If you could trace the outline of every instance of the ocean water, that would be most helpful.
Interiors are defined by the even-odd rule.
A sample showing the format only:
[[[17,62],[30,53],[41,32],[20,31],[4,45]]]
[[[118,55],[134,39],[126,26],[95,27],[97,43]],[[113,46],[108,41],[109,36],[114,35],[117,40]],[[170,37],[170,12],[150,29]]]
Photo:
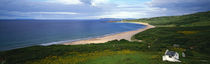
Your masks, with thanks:
[[[19,48],[36,45],[48,45],[57,44],[74,41],[92,38],[99,37],[106,35],[118,33],[128,31],[134,30],[145,27],[144,25],[135,24],[129,23],[114,23],[106,22],[106,20],[0,20],[0,51],[8,50],[12,49]]]

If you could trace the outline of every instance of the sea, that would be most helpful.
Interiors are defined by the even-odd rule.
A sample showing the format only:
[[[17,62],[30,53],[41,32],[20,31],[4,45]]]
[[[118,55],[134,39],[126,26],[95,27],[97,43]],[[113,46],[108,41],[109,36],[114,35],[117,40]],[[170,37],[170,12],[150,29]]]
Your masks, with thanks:
[[[18,48],[22,48],[25,47],[38,45],[45,46],[56,44],[61,44],[63,43],[75,41],[82,40],[110,35],[122,32],[131,31],[146,27],[144,25],[129,23],[124,23],[106,22],[109,20],[0,20],[0,51],[4,51]]]

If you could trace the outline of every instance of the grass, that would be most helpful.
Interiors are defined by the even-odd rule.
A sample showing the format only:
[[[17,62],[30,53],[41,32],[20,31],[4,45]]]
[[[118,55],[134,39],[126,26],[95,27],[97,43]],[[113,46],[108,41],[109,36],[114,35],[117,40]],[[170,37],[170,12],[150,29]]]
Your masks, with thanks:
[[[28,64],[99,64],[97,63],[104,64],[139,64],[143,61],[146,60],[148,61],[147,62],[143,62],[148,64],[149,62],[148,60],[151,59],[149,55],[147,55],[140,53],[136,51],[124,50],[118,51],[114,51],[104,50],[106,51],[102,51],[98,52],[98,51],[90,53],[81,53],[71,56],[73,55],[68,56],[70,55],[64,56],[50,56],[40,60],[31,62],[31,61],[25,63]],[[140,59],[141,61],[139,61]]]
[[[34,61],[42,59],[53,56],[59,57],[61,56],[72,55],[74,56],[76,54],[82,54],[82,53],[86,54],[94,52],[98,52],[106,50],[115,51],[126,50],[124,49],[132,50],[136,50],[136,51],[141,49],[142,44],[138,42],[130,42],[126,40],[122,40],[118,41],[119,40],[113,40],[115,41],[110,41],[106,43],[101,44],[97,44],[81,45],[59,45],[43,46],[36,46],[23,48],[17,49],[12,50],[3,52],[0,53],[0,57],[3,59],[5,59],[7,64],[23,64],[27,62],[25,61]],[[68,53],[73,53],[76,52],[78,52],[74,54],[70,54]]]
[[[163,51],[166,49],[168,49],[179,52],[179,53],[184,52],[185,52],[188,57],[183,59],[183,58],[180,59],[184,62],[181,63],[192,64],[208,64],[210,61],[210,47],[207,45],[210,45],[209,41],[210,37],[209,32],[210,34],[210,11],[206,12],[201,12],[193,14],[178,16],[171,16],[161,17],[149,18],[133,20],[126,20],[129,22],[143,22],[151,24],[156,26],[156,28],[150,29],[146,31],[137,34],[132,38],[142,40],[146,44],[151,46],[150,50],[153,51]],[[179,45],[178,47],[174,47],[173,45]]]
[[[85,61],[85,64],[87,60],[96,58],[101,57],[111,56],[116,55],[124,55],[134,53],[134,51],[127,50],[117,51],[103,50],[105,51],[97,51],[89,53],[85,53],[73,52],[69,52],[71,53],[64,55],[66,56],[49,56],[43,59],[31,62],[31,61],[26,62],[26,64],[71,64],[84,63]]]
[[[210,50],[209,43],[210,35],[208,34],[209,32],[208,28],[210,28],[210,27],[158,27],[156,28],[150,29],[141,33],[135,35],[134,37],[137,39],[141,39],[146,44],[151,46],[151,48],[147,50],[149,51],[153,51],[158,52],[163,51],[167,49],[175,51],[181,54],[182,52],[186,53],[187,57],[185,58],[181,58],[182,63],[191,64],[200,64],[200,63],[204,64],[208,64],[210,61],[210,55],[208,55]],[[175,47],[173,46],[174,44],[179,45],[179,47]],[[151,37],[148,37],[149,36]]]
[[[97,63],[106,64],[150,64],[150,61],[148,61],[152,59],[151,56],[147,55],[144,54],[146,53],[142,53],[138,52],[139,53],[135,52],[137,53],[127,54],[122,54],[114,55],[106,56],[102,56],[97,58],[91,59],[84,63],[87,64],[99,64]]]

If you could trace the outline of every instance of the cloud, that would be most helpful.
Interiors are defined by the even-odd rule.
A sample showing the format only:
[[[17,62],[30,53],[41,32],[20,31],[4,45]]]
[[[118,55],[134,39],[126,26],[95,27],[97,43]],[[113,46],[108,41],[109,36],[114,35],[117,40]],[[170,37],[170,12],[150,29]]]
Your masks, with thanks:
[[[66,19],[64,18],[71,19],[76,19],[74,18],[81,19],[87,19],[106,18],[140,18],[151,17],[162,16],[179,15],[193,13],[195,12],[208,11],[210,10],[210,0],[0,0],[0,17],[3,18],[35,18],[40,19],[38,18],[53,19]]]
[[[77,5],[86,4],[92,6],[102,6],[107,4],[110,3],[110,0],[47,0],[44,2],[52,3],[56,3],[70,5]]]
[[[91,5],[91,1],[93,0],[79,0],[85,4]]]
[[[54,3],[57,3],[69,5],[75,5],[84,4],[79,0],[48,0],[44,2]]]
[[[108,0],[91,0],[91,6],[102,6],[110,3],[110,1]]]
[[[16,15],[31,15],[40,14],[44,14],[53,15],[51,14],[60,15],[73,15],[78,14],[80,13],[70,12],[25,12],[11,11],[4,12],[6,11],[3,12]],[[1,12],[2,12],[2,11],[1,10]]]
[[[0,10],[1,14],[0,12],[0,16],[1,18],[0,19],[6,18],[10,18],[9,17],[14,19],[15,17],[18,18],[30,18],[39,19],[37,18],[44,19],[54,19],[52,18],[57,19],[62,19],[60,18],[65,19],[63,18],[69,19],[67,18],[72,17],[80,15],[80,13],[72,12],[26,12],[14,11],[10,11]]]
[[[171,1],[165,0],[153,0],[147,3],[147,5],[151,7],[163,8],[167,9],[169,13],[176,13],[180,14],[191,13],[205,11],[209,11],[210,9],[210,0],[169,0]]]
[[[100,16],[97,17],[99,18],[139,18],[139,15],[147,15],[145,13],[135,12],[123,11],[119,11],[121,12],[107,12],[104,14]]]
[[[33,12],[25,13],[24,11],[24,14],[52,14],[61,15],[59,14],[63,15],[67,15],[78,14],[80,13],[70,12]]]

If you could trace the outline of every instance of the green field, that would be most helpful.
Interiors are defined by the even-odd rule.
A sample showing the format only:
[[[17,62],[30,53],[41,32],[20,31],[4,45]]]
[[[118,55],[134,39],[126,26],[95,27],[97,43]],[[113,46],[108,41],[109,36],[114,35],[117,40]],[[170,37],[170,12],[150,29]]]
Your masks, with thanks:
[[[210,12],[199,12],[201,13],[189,14],[191,15],[175,16],[158,17],[152,18],[148,18],[132,20],[126,20],[124,21],[131,22],[145,22],[156,26],[156,28],[153,28],[137,34],[131,38],[135,39],[142,40],[142,42],[130,42],[126,40],[115,40],[104,43],[98,44],[76,45],[62,45],[40,46],[35,46],[17,49],[6,51],[0,52],[0,62],[3,64],[209,64],[210,62],[210,41],[209,43],[210,37]],[[164,53],[166,49],[176,51],[179,53],[184,52],[186,53],[186,57],[180,57],[181,63],[178,63],[164,62],[161,60]],[[174,47],[173,44],[179,45],[178,47]],[[147,46],[151,46],[150,48]]]

